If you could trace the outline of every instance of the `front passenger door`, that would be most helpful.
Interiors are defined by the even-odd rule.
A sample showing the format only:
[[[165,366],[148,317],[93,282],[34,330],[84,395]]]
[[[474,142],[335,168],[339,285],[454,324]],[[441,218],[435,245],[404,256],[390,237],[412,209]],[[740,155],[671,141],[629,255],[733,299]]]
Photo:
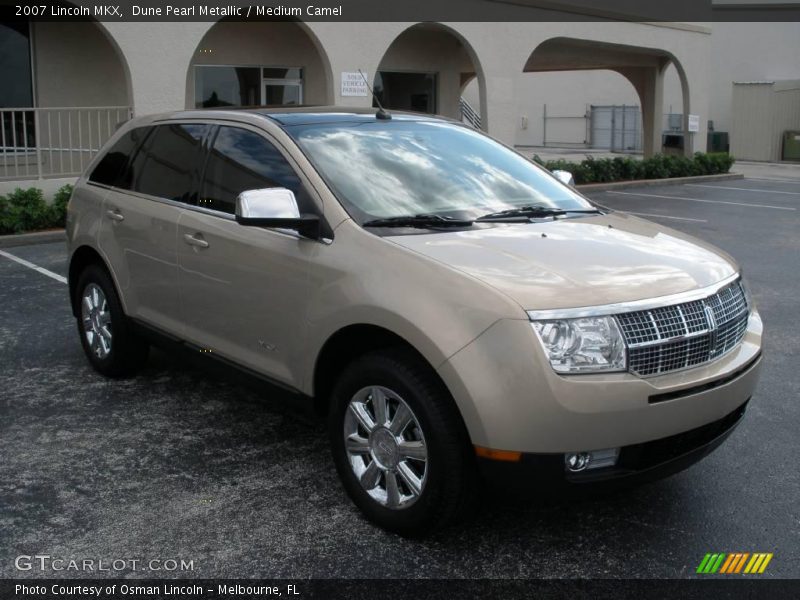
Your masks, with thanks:
[[[306,305],[310,291],[307,265],[324,246],[318,242],[301,237],[294,232],[239,225],[234,219],[236,196],[246,190],[279,187],[291,189],[295,194],[301,212],[320,213],[306,186],[290,163],[272,142],[256,130],[244,127],[220,126],[210,149],[197,206],[182,212],[178,226],[178,255],[180,295],[187,339],[205,349],[292,387],[301,388],[300,368],[306,329]]]

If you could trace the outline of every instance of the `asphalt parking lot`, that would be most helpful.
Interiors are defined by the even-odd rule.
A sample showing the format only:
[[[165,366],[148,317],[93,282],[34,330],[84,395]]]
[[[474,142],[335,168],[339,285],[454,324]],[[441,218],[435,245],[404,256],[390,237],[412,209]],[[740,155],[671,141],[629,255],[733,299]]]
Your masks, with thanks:
[[[636,188],[590,194],[599,203],[642,216],[717,244],[740,261],[766,325],[766,346],[761,381],[742,425],[722,447],[694,467],[669,479],[620,494],[580,500],[544,501],[537,497],[490,499],[473,522],[420,541],[409,541],[374,528],[360,517],[338,483],[320,424],[265,402],[257,391],[155,351],[142,375],[127,381],[109,381],[94,373],[84,359],[62,282],[0,255],[0,541],[0,577],[53,576],[54,572],[16,571],[15,556],[41,554],[64,558],[193,560],[193,572],[135,572],[140,576],[381,578],[690,577],[706,552],[774,552],[774,557],[763,577],[800,578],[800,472],[796,462],[800,449],[800,379],[796,365],[800,355],[800,182],[747,179],[691,185]],[[68,266],[62,243],[6,248],[7,252],[64,277]],[[64,571],[57,576],[85,576]]]

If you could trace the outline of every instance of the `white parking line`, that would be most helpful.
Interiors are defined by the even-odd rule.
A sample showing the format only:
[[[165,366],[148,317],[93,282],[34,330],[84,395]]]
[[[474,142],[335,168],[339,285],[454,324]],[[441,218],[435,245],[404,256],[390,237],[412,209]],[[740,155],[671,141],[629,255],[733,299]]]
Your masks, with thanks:
[[[65,277],[41,267],[21,258],[4,251],[0,249],[0,255],[5,257],[26,267],[52,278],[61,283],[66,284],[67,280]]]
[[[800,182],[800,179],[794,178],[774,178],[758,177],[748,176],[744,178],[748,180],[768,181],[784,183],[796,184]]]
[[[625,211],[619,211],[631,215],[645,217],[651,217],[677,220],[686,221],[707,223],[708,221],[704,219],[689,218],[654,214],[644,213]]]
[[[662,199],[690,201],[703,203],[722,204],[765,209],[770,209],[790,211],[796,211],[795,207],[780,207],[776,206],[734,202],[713,200],[662,195],[612,191],[606,191],[606,194],[659,198]]]
[[[800,192],[795,192],[772,190],[757,189],[733,187],[720,186],[697,184],[684,184],[688,187],[699,187],[704,188],[719,189],[741,191],[754,192],[778,194],[796,195],[800,196]]]

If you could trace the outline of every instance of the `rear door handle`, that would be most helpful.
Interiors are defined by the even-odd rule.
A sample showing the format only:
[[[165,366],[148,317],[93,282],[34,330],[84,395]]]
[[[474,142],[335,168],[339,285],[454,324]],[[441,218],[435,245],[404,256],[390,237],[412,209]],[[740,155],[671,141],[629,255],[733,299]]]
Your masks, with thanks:
[[[120,222],[124,220],[124,215],[121,214],[118,209],[115,209],[111,210],[107,210],[106,213],[107,217],[115,221]]]
[[[187,244],[198,247],[203,248],[209,248],[209,243],[203,239],[195,236],[191,234],[184,234],[184,239]]]

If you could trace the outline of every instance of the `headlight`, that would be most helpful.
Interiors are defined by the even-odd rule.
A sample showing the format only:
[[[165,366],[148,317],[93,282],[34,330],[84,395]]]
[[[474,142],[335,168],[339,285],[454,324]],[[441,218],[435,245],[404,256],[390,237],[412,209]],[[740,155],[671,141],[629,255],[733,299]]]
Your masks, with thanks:
[[[540,320],[532,321],[532,325],[540,339],[553,369],[560,373],[577,373],[623,371],[627,369],[625,344],[615,319],[611,316],[565,319]]]

